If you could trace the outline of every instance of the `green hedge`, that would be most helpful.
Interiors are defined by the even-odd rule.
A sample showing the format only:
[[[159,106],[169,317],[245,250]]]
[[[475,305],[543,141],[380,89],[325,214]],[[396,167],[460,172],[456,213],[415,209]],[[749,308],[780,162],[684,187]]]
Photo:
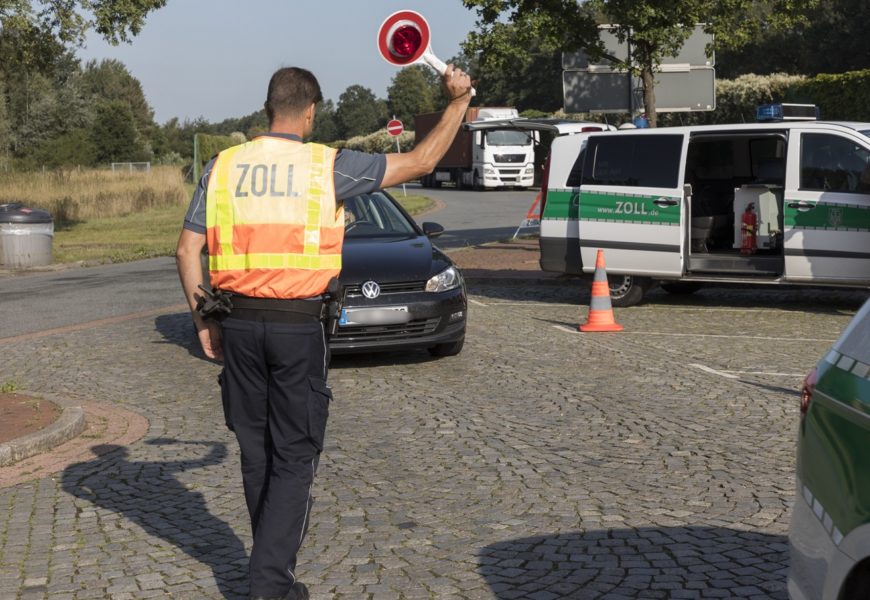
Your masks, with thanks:
[[[708,112],[686,113],[664,113],[659,115],[661,126],[677,125],[754,122],[757,105],[767,103],[786,102],[814,104],[819,106],[822,119],[833,120],[870,121],[870,69],[837,74],[820,74],[813,77],[780,74],[762,75],[747,74],[731,80],[719,79],[716,83],[716,110]]]
[[[396,138],[390,135],[384,130],[381,130],[365,136],[357,136],[346,140],[342,140],[328,143],[328,145],[339,149],[344,148],[371,153],[387,153],[396,152]],[[398,136],[401,150],[403,152],[409,151],[414,147],[415,136],[414,132],[406,130]]]
[[[787,101],[794,102],[815,104],[820,107],[821,118],[828,120],[870,121],[870,69],[836,74],[822,74],[797,82],[790,87],[787,94]]]

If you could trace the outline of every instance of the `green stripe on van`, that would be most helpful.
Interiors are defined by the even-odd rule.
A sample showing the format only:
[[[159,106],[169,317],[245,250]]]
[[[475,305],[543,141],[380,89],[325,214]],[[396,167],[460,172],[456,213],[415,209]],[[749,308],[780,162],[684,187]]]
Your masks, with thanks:
[[[542,219],[557,220],[577,220],[579,216],[579,194],[577,188],[571,189],[552,189],[548,189]]]
[[[616,194],[584,191],[580,196],[580,220],[603,221],[643,224],[668,225],[679,226],[681,198],[672,196]],[[660,207],[653,202],[661,198],[677,200],[673,206]]]
[[[786,227],[810,229],[870,231],[870,206],[838,205],[820,202],[811,210],[803,211],[788,206],[792,201],[786,201],[784,211],[784,223]]]

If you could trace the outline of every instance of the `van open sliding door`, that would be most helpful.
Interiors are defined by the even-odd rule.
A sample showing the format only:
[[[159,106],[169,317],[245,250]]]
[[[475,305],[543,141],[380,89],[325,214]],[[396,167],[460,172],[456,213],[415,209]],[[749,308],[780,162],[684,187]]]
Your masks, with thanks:
[[[623,132],[590,136],[585,153],[579,203],[579,241],[584,271],[593,272],[597,250],[604,249],[608,273],[676,278],[683,274],[686,249],[686,201],[683,196],[682,171],[686,149],[686,135],[679,133],[660,133],[654,130],[627,133]]]

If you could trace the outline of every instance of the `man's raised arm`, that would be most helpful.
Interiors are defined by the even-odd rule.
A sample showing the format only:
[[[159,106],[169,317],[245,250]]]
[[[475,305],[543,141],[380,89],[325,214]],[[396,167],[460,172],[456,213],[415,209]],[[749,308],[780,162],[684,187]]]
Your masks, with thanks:
[[[447,95],[450,100],[439,122],[432,131],[408,153],[391,153],[386,155],[386,168],[381,187],[386,188],[406,182],[431,172],[447,151],[453,141],[462,122],[471,99],[471,81],[469,75],[449,64],[441,80]]]

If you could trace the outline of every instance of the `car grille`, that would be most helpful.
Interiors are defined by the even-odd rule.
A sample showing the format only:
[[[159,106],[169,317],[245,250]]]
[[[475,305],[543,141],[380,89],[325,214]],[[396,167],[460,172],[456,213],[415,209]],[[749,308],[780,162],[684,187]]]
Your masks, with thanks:
[[[405,339],[429,335],[435,331],[441,319],[439,316],[434,318],[413,320],[404,324],[372,326],[361,326],[339,327],[333,336],[332,340],[349,342],[360,341],[373,342]]]
[[[503,155],[494,155],[494,161],[500,163],[520,163],[525,161],[525,155],[521,154],[507,154]]]
[[[380,285],[380,294],[379,298],[395,294],[412,293],[424,292],[426,284],[423,280],[418,282],[411,282],[389,283]],[[346,287],[346,298],[365,298],[362,294],[360,285],[351,285]]]

